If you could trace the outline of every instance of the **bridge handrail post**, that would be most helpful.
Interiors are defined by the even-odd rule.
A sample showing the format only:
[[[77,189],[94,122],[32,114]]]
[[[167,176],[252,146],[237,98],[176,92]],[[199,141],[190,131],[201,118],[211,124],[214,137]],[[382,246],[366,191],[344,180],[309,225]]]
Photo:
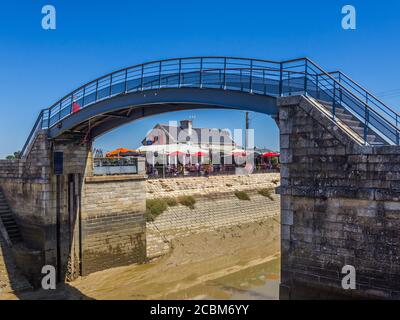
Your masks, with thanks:
[[[71,94],[70,103],[70,109],[69,114],[72,114],[73,108],[73,104],[74,100],[73,102],[74,97],[73,99],[73,94]]]
[[[203,81],[202,83],[203,79],[203,59],[201,56],[200,61],[200,80],[199,78],[200,84],[200,88],[204,87],[203,86]]]
[[[85,103],[85,97],[86,91],[86,87],[84,87],[83,90],[82,103],[82,107],[84,107]]]
[[[308,96],[307,95],[307,81],[308,67],[308,63],[307,65],[308,60],[306,58],[305,62],[305,66],[304,79],[304,95]]]
[[[283,64],[284,63],[280,62],[280,73],[279,88],[279,96],[283,96]]]
[[[161,79],[162,65],[162,61],[160,61],[159,66],[159,89],[161,89]]]
[[[124,92],[127,93],[128,89],[127,90],[128,85],[127,83],[128,73],[128,69],[125,69],[125,78],[124,82],[125,80]]]
[[[142,63],[141,68],[141,84],[140,86],[142,92],[144,88],[144,66]]]
[[[333,88],[333,93],[332,110],[332,117],[334,121],[336,117],[336,84],[334,81]]]
[[[62,101],[60,101],[59,105],[58,120],[59,122],[61,119],[61,115]]]
[[[224,72],[223,85],[223,89],[226,90],[226,73],[227,59],[228,58],[224,57]]]
[[[182,63],[182,59],[179,59],[178,75],[178,88],[182,87],[181,86],[181,73]]]
[[[97,79],[96,83],[95,96],[95,100],[97,103],[98,99],[98,90],[99,82]],[[71,105],[72,107],[72,104]]]
[[[267,89],[265,81],[265,69],[263,69],[263,83],[264,91],[264,95],[266,95]]]
[[[47,128],[50,129],[50,123],[51,113],[51,109],[49,109],[48,114],[47,124]]]
[[[253,78],[252,80],[253,72],[253,59],[250,59],[250,74],[249,85],[249,89],[250,93],[253,93]]]
[[[242,68],[240,68],[239,83],[240,81],[240,91],[243,91],[244,90],[243,86],[242,77]]]
[[[40,117],[40,128],[43,129],[44,129],[44,122],[43,124],[44,118],[44,110],[41,110],[40,114],[39,115],[38,120]],[[36,125],[36,123],[34,127],[35,129]]]
[[[111,73],[110,78],[110,86],[109,93],[109,97],[111,97],[112,93],[112,76],[113,76]]]
[[[368,142],[367,140],[368,132],[369,115],[369,108],[367,107],[365,107],[365,115],[364,132],[364,142],[366,146]]]
[[[400,137],[399,137],[398,122],[398,116],[397,113],[395,118],[396,128],[396,145],[399,145],[400,141],[399,142]]]

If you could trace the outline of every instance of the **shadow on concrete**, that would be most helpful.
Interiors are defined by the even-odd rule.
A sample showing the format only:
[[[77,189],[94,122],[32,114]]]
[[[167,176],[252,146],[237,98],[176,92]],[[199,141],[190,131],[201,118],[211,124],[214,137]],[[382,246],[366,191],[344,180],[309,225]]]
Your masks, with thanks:
[[[17,292],[26,290],[30,290],[33,288],[29,282],[22,274],[18,269],[15,264],[13,257],[11,244],[8,239],[5,239],[1,233],[0,236],[0,293],[5,292]]]
[[[66,283],[57,284],[57,290],[45,290],[41,289],[34,291],[29,291],[21,292],[17,294],[18,299],[23,300],[95,300],[87,296],[77,289]]]
[[[42,290],[44,289],[35,290],[27,279],[16,266],[13,256],[13,249],[6,241],[0,233],[0,300],[2,299],[2,295],[4,295],[11,299],[15,298],[23,300],[92,300],[92,299],[68,284],[63,284],[59,283],[56,290]]]

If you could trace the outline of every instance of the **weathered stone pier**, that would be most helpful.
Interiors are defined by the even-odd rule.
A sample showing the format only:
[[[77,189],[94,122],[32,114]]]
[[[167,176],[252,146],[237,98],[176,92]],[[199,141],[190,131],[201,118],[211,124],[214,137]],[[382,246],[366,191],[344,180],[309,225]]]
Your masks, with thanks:
[[[41,272],[43,265],[51,265],[57,268],[59,281],[72,280],[79,276],[107,268],[145,261],[146,255],[144,210],[145,212],[144,159],[138,160],[138,173],[133,175],[101,176],[93,176],[93,161],[89,144],[82,144],[77,141],[52,142],[47,139],[46,132],[38,134],[27,157],[19,160],[0,160],[0,184],[22,236],[22,241],[15,244],[12,249],[16,263],[21,270],[35,286],[39,285],[42,276]],[[54,174],[54,155],[57,151],[63,154],[63,174]],[[17,249],[23,244],[23,250]]]
[[[281,265],[282,297],[294,298],[299,297],[326,298],[338,296],[363,297],[400,298],[400,146],[369,146],[361,145],[347,134],[345,130],[336,124],[323,112],[303,97],[290,97],[279,99],[279,120],[281,156],[281,225],[282,261]],[[342,290],[341,281],[344,275],[340,273],[344,265],[353,265],[356,271],[356,290]]]

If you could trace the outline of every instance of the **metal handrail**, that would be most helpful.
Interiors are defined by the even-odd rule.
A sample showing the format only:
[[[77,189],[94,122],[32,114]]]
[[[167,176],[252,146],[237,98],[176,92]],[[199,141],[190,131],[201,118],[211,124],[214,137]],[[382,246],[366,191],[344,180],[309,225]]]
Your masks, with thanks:
[[[381,100],[378,98],[373,94],[358,83],[351,78],[346,74],[340,71],[332,71],[334,72],[330,72],[330,74],[338,74],[339,76],[339,82],[344,78],[350,81],[350,86],[353,85],[360,90],[355,90],[361,94],[364,94],[366,101],[371,101],[372,103],[371,98],[380,104],[380,106],[374,103],[377,107],[383,111],[384,113],[393,118],[393,120],[399,119],[400,115],[400,114],[388,106]],[[354,86],[353,89],[355,89]]]
[[[236,57],[212,56],[207,56],[203,57],[199,56],[194,57],[172,58],[161,60],[155,60],[135,65],[117,70],[97,78],[81,86],[69,93],[52,105],[49,109],[55,106],[76,92],[91,84],[95,84],[99,80],[105,79],[113,75],[121,72],[139,67],[153,64],[158,63],[162,63],[166,62],[184,60],[207,59],[221,59],[244,60],[253,60],[261,62],[269,63],[280,64],[280,62],[270,60],[260,59],[252,59]]]
[[[354,98],[365,107],[366,111],[366,113],[370,113],[371,111],[373,113],[380,118],[396,131],[397,135],[397,139],[396,143],[398,146],[399,142],[399,137],[400,131],[397,125],[395,125],[390,122],[374,110],[372,109],[370,105],[363,101],[352,92],[345,87],[345,86],[335,79],[332,75],[325,71],[317,64],[311,60],[307,58],[305,58],[306,60],[317,68],[321,71],[321,73],[327,76],[337,84],[340,88],[344,90]],[[366,119],[365,127],[368,127],[368,123],[366,118],[365,121]],[[364,134],[364,139],[366,142],[366,134]]]
[[[124,94],[134,90],[139,91],[151,89],[169,87],[195,86],[201,88],[218,84],[225,90],[245,90],[253,94],[265,94],[278,96],[290,95],[294,92],[313,95],[316,91],[317,98],[321,93],[332,98],[334,112],[337,102],[345,108],[350,108],[342,99],[343,94],[347,97],[351,97],[354,107],[363,109],[365,113],[363,119],[365,128],[370,127],[369,119],[371,115],[386,130],[391,134],[395,131],[397,145],[399,140],[398,115],[366,90],[343,74],[343,76],[354,84],[358,89],[356,94],[341,81],[335,78],[333,73],[328,73],[313,61],[307,58],[300,58],[280,62],[269,60],[216,56],[198,57],[174,58],[148,62],[121,69],[107,74],[81,86],[59,100],[50,107],[42,110],[33,128],[23,149],[24,153],[39,125],[44,129],[49,129],[73,113],[73,104],[79,102],[83,108],[102,100],[120,94]],[[367,99],[363,101],[358,95],[363,93],[377,101],[379,105],[373,104],[379,109],[389,110],[395,114],[395,124],[372,108]],[[232,76],[238,77],[239,87],[232,89],[227,84]],[[209,73],[218,76],[218,80],[207,83],[205,78]],[[277,83],[278,90],[267,92],[267,85],[271,85],[271,81]],[[199,74],[199,83],[187,79],[191,76]],[[264,93],[254,88],[262,81]],[[168,84],[168,79],[172,79],[177,78],[177,84]],[[367,128],[363,137],[366,142]],[[298,84],[304,79],[304,86]],[[134,87],[128,88],[134,82]],[[167,84],[162,83],[167,79]],[[335,121],[335,111],[333,117]]]
[[[42,126],[44,110],[41,110],[41,111],[32,129],[31,130],[27,140],[26,141],[21,151],[20,156],[21,157],[23,157],[25,152],[30,144],[31,144],[32,140],[33,139],[35,134],[38,130],[42,128]]]

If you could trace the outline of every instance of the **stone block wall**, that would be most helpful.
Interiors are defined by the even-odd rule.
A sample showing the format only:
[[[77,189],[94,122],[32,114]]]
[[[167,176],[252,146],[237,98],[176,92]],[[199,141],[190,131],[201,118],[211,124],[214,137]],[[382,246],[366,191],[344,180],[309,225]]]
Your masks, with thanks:
[[[50,145],[44,132],[38,133],[38,135],[27,158],[19,160],[0,160],[0,185],[11,208],[15,215],[23,237],[26,242],[34,249],[44,249],[45,233],[42,226],[51,223],[50,212],[52,205],[50,203],[53,198],[51,187],[50,172],[51,170]]]
[[[25,246],[23,249],[17,248],[12,249],[15,262],[24,275],[35,284],[40,276],[43,264],[51,264],[55,265],[55,250],[56,246],[54,242],[48,241],[51,236],[46,227],[52,224],[52,217],[51,212],[53,204],[52,201],[54,199],[52,194],[50,174],[51,167],[50,150],[50,144],[44,132],[39,132],[33,144],[29,155],[25,159],[11,160],[0,160],[0,185],[13,213],[20,230]],[[24,262],[31,261],[29,265]]]
[[[97,176],[85,178],[82,195],[82,212],[81,216],[82,222],[82,275],[113,267],[144,262],[146,258],[146,226],[144,215],[146,207],[145,178],[143,174],[127,176]]]
[[[14,253],[18,265],[36,285],[40,283],[42,266],[48,264],[57,267],[59,281],[73,280],[80,275],[119,265],[144,261],[145,257],[145,225],[143,216],[145,209],[145,189],[143,183],[144,176],[112,178],[115,180],[100,179],[92,176],[92,163],[91,144],[78,139],[48,140],[45,131],[38,133],[26,158],[12,161],[0,161],[0,184],[18,223],[26,249]],[[53,152],[63,152],[63,173],[56,176],[53,172]],[[144,165],[139,161],[139,168],[144,169]]]
[[[153,221],[147,223],[146,238],[147,236],[147,254],[148,258],[153,258],[168,253],[171,245],[174,239],[196,233],[211,231],[238,225],[244,225],[248,223],[261,222],[273,217],[278,220],[280,213],[280,205],[279,196],[271,194],[272,199],[259,195],[256,188],[251,191],[247,191],[251,201],[240,200],[232,193],[223,192],[219,194],[214,194],[213,198],[196,197],[196,203],[193,209],[180,205],[170,207]],[[269,179],[268,175],[264,175],[265,180]]]
[[[176,197],[186,195],[208,197],[215,195],[220,195],[224,193],[231,194],[236,190],[245,191],[252,191],[257,189],[270,188],[275,188],[279,184],[280,176],[279,172],[275,173],[260,173],[248,175],[227,175],[203,177],[192,177],[160,179],[149,179],[146,184],[147,197],[150,199],[155,198]]]
[[[279,119],[281,154],[281,212],[282,270],[281,277],[283,298],[287,297],[294,298],[298,297],[325,298],[336,296],[345,297],[363,297],[400,298],[400,148],[388,146],[373,147],[360,145],[353,140],[322,113],[306,97],[290,97],[279,99]],[[341,284],[343,265],[353,265],[356,270],[356,290],[343,290]]]

